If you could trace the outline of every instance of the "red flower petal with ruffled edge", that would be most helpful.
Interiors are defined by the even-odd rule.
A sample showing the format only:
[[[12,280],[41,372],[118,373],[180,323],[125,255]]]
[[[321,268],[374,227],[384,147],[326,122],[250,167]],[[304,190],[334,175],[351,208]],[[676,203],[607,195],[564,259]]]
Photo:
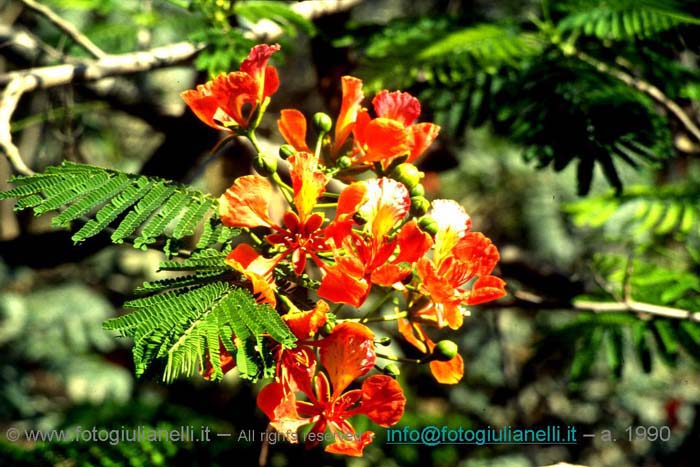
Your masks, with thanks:
[[[454,256],[461,261],[467,262],[470,266],[471,276],[482,276],[489,275],[493,270],[500,258],[498,250],[491,240],[479,232],[468,232],[457,244],[453,250]]]
[[[362,90],[362,80],[351,76],[344,76],[341,78],[342,94],[342,102],[335,128],[335,136],[331,152],[334,154],[338,153],[352,131],[356,121],[361,102],[364,98]]]
[[[246,227],[251,228],[263,226],[269,227],[275,224],[269,216],[269,205],[272,195],[272,187],[266,178],[256,175],[248,175],[237,178],[231,187],[220,197],[219,214],[224,224],[230,227]]]
[[[294,194],[294,202],[301,222],[305,223],[316,204],[318,199],[325,190],[329,178],[318,169],[318,158],[313,154],[309,152],[299,152],[288,158],[291,165],[290,173]]]
[[[219,110],[213,117],[215,121],[220,120],[224,123],[231,119],[237,123],[241,128],[247,128],[251,114],[257,103],[257,85],[254,80],[250,75],[240,72],[233,72],[226,75],[221,75],[214,79],[211,84],[211,88],[212,94],[216,97]]]
[[[374,344],[374,335],[369,328],[361,324],[353,322],[344,322],[336,326],[328,337],[319,342],[320,348],[320,361],[328,373],[333,390],[331,399],[337,398],[349,385],[355,379],[366,374],[374,366],[376,359]]]
[[[411,220],[404,225],[399,232],[397,238],[399,253],[393,262],[398,263],[404,262],[413,263],[423,256],[430,248],[434,244],[430,235],[422,231],[415,220]]]
[[[252,247],[247,244],[243,243],[236,246],[228,255],[225,261],[227,265],[240,272],[252,283],[253,292],[259,302],[267,303],[274,307],[276,306],[276,299],[274,294],[275,286],[272,270],[277,264],[281,258],[277,256],[269,259],[262,256]]]
[[[279,82],[275,68],[266,66],[272,54],[280,50],[280,45],[276,44],[270,45],[264,44],[260,44],[252,47],[248,56],[241,64],[240,70],[253,78],[258,88],[257,101],[262,102],[263,98],[271,96],[278,88]]]
[[[277,123],[279,131],[287,143],[294,147],[298,151],[311,152],[306,142],[307,124],[305,117],[299,110],[293,109],[283,109]]]
[[[506,295],[505,286],[506,284],[504,280],[495,276],[488,275],[479,277],[472,286],[472,289],[467,300],[468,305],[475,305],[484,303],[498,299]]]
[[[377,116],[391,119],[400,123],[405,127],[412,125],[419,116],[421,112],[421,108],[419,100],[408,93],[399,91],[390,92],[386,90],[383,90],[375,96],[372,102]]]
[[[358,414],[363,414],[369,417],[375,423],[383,427],[391,426],[397,423],[403,416],[406,400],[401,387],[397,381],[390,377],[385,375],[374,375],[367,378],[363,383],[361,389],[362,395],[360,406],[356,409],[351,411],[351,415]]]

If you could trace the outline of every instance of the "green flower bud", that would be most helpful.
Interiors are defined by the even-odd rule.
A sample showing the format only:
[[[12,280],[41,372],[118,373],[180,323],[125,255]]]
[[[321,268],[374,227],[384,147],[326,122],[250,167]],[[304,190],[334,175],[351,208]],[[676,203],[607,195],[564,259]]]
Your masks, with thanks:
[[[332,125],[332,120],[330,116],[322,112],[318,112],[314,114],[313,120],[314,118],[314,123],[317,129],[322,132],[327,133],[331,131]]]
[[[350,157],[346,156],[341,156],[337,161],[337,166],[342,169],[350,167],[352,165],[352,161]]]
[[[285,160],[296,153],[296,149],[292,146],[288,144],[283,144],[279,149],[279,154],[281,158]]]
[[[334,326],[327,322],[320,328],[320,334],[325,337],[331,334],[332,331]]]
[[[455,357],[458,353],[458,348],[457,344],[452,341],[448,340],[440,340],[432,351],[431,360],[444,361],[448,361]]]
[[[398,366],[394,363],[389,363],[383,368],[383,372],[389,376],[393,378],[395,378],[400,375],[400,370]]]
[[[419,184],[424,175],[416,166],[410,163],[403,163],[394,168],[390,175],[390,176],[396,180],[403,183],[409,190]]]
[[[438,230],[438,226],[437,221],[433,218],[429,216],[422,216],[418,221],[418,225],[420,229],[427,233],[431,235],[435,235]]]
[[[385,336],[375,340],[375,343],[378,345],[387,346],[391,344],[391,338]]]
[[[416,216],[422,216],[427,212],[430,207],[430,203],[425,197],[419,196],[415,196],[410,198],[411,202],[411,213]]]
[[[411,188],[410,191],[410,196],[414,197],[417,196],[424,196],[425,194],[425,189],[422,184],[418,183],[418,184]]]
[[[266,156],[259,154],[253,161],[253,166],[258,173],[263,176],[268,176],[276,172],[277,168],[277,162],[276,158]]]

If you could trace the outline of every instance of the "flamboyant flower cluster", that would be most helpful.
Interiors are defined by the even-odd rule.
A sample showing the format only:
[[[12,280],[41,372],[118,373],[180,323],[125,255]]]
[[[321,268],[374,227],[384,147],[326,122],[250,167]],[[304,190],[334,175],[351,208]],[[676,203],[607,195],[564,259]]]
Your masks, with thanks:
[[[411,360],[378,353],[370,323],[396,321],[397,335],[416,348],[416,363],[428,363],[433,376],[441,383],[454,384],[461,380],[465,366],[453,341],[434,342],[428,335],[429,328],[460,329],[468,307],[505,296],[504,281],[491,274],[499,259],[498,250],[484,234],[471,231],[471,220],[462,207],[453,200],[427,200],[421,181],[422,174],[413,164],[438,136],[438,125],[416,122],[421,112],[419,100],[407,93],[382,91],[372,99],[372,110],[363,107],[362,81],[349,75],[342,78],[342,104],[334,126],[330,117],[321,113],[314,115],[315,138],[308,134],[307,118],[297,109],[282,109],[277,124],[286,143],[280,150],[288,182],[277,172],[277,157],[261,152],[254,133],[279,83],[277,71],[267,63],[279,45],[255,45],[239,70],[222,76],[181,95],[190,108],[205,124],[249,139],[258,153],[253,164],[258,173],[237,178],[220,199],[219,214],[223,224],[248,230],[250,240],[236,245],[227,256],[227,264],[241,274],[258,301],[275,307],[299,341],[293,350],[275,346],[276,377],[258,393],[258,406],[270,419],[271,426],[283,434],[295,433],[300,427],[309,426],[312,434],[331,432],[333,441],[324,448],[329,452],[360,456],[372,439],[372,433],[356,434],[348,418],[359,414],[384,427],[396,424],[404,412],[405,398],[393,363],[380,367],[376,359]],[[277,196],[283,196],[289,205],[285,213],[273,216],[270,202]],[[318,303],[310,310],[300,311],[299,287]],[[221,347],[223,370],[234,368],[235,360]],[[393,299],[390,314],[385,314],[382,305]],[[372,291],[384,296],[366,304]]]

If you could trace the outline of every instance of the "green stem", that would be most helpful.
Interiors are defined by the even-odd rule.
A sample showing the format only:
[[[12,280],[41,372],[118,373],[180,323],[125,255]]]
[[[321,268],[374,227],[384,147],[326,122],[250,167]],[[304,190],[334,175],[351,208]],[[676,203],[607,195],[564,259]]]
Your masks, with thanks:
[[[420,364],[424,363],[424,360],[420,359],[413,359],[404,357],[400,357],[393,355],[384,354],[379,352],[375,352],[377,357],[397,362]]]

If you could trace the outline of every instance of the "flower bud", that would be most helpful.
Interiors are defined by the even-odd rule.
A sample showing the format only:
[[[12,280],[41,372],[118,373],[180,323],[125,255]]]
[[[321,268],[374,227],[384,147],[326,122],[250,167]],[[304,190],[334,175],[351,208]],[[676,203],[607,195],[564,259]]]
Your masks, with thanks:
[[[337,166],[342,169],[350,167],[352,165],[352,161],[350,157],[346,156],[341,156],[337,161]]]
[[[382,369],[384,373],[393,378],[395,378],[400,375],[400,370],[398,366],[394,363],[389,363]]]
[[[411,202],[411,213],[416,216],[422,216],[427,212],[430,207],[430,203],[425,197],[419,196],[415,196],[410,198]]]
[[[419,184],[424,175],[416,166],[410,163],[403,163],[399,165],[391,172],[390,176],[396,180],[402,183],[410,190],[414,187]]]
[[[268,176],[276,172],[277,168],[277,162],[276,158],[265,156],[260,154],[253,159],[253,167],[260,175],[264,176]]]
[[[315,113],[313,119],[316,127],[320,132],[327,133],[331,131],[332,125],[332,120],[330,116],[325,113],[321,112]]]
[[[288,144],[283,144],[279,149],[279,154],[281,158],[285,160],[296,153],[296,151],[294,147]]]
[[[327,322],[319,329],[321,335],[325,337],[329,336],[330,335],[334,327],[331,323]]]
[[[410,191],[410,196],[424,196],[425,194],[425,189],[422,184],[418,183],[418,184],[411,188]]]
[[[437,221],[433,218],[429,216],[425,215],[418,220],[418,225],[421,230],[431,235],[435,235],[439,229]]]
[[[391,344],[391,338],[385,336],[375,340],[375,343],[378,345],[387,346]]]
[[[444,361],[448,361],[455,357],[458,353],[458,348],[457,344],[452,341],[448,340],[440,340],[432,351],[431,360]]]

